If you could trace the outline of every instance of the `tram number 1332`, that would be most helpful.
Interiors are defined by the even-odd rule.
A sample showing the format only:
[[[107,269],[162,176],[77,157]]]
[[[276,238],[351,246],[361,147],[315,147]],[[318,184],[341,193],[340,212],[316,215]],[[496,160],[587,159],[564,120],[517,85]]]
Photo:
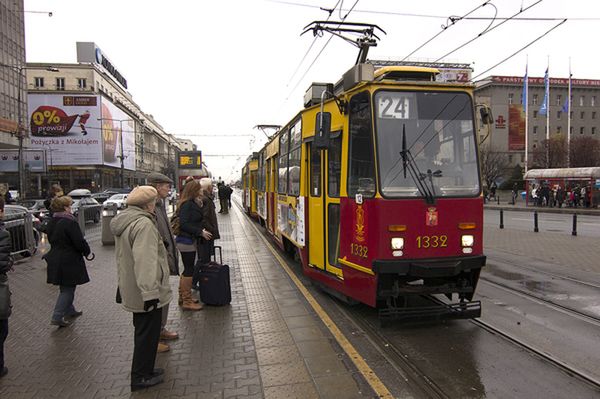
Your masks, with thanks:
[[[447,235],[442,235],[438,236],[434,235],[432,236],[417,236],[416,239],[417,248],[424,248],[422,249],[432,248],[447,247]]]
[[[366,246],[353,243],[351,243],[351,254],[358,257],[367,258],[368,252],[368,247]]]

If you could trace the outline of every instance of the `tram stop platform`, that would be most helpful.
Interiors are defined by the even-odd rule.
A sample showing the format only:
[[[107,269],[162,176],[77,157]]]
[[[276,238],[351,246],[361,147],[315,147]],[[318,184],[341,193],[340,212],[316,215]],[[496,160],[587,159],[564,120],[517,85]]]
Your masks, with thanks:
[[[130,393],[130,373],[133,344],[132,316],[115,303],[116,271],[113,246],[102,246],[100,233],[89,233],[88,240],[97,258],[87,264],[91,282],[77,288],[74,306],[84,312],[69,328],[58,328],[49,324],[58,291],[57,287],[46,284],[45,264],[39,252],[32,258],[18,262],[8,277],[13,295],[13,314],[9,320],[10,331],[5,347],[5,361],[10,373],[0,380],[0,398],[172,398],[370,398],[378,396],[354,357],[329,328],[294,282],[269,248],[253,223],[235,205],[228,215],[218,214],[224,262],[231,266],[232,302],[230,306],[217,307],[205,306],[201,312],[182,312],[177,304],[178,277],[171,278],[174,299],[170,306],[168,329],[179,333],[179,339],[169,342],[171,351],[157,355],[156,367],[165,368],[165,383],[134,394]]]

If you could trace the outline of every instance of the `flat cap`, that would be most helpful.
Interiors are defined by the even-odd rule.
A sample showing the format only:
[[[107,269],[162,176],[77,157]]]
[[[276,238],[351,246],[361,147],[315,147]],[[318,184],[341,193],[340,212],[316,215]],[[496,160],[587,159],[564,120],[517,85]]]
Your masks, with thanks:
[[[158,194],[156,189],[151,186],[138,186],[131,191],[128,195],[126,200],[127,206],[132,205],[134,206],[143,207],[149,203],[156,200]]]
[[[173,184],[173,180],[171,179],[167,176],[163,174],[156,172],[151,172],[147,177],[148,184],[149,183],[166,183]]]

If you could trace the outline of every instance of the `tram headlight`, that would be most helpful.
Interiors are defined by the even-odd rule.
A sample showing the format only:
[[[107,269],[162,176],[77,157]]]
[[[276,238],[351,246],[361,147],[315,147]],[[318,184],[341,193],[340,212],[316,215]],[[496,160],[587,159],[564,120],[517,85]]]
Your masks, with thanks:
[[[461,243],[462,247],[472,247],[474,243],[474,236],[472,235],[462,235],[461,239]]]
[[[391,239],[391,248],[394,250],[399,250],[403,249],[404,245],[404,238],[399,237],[395,237]]]

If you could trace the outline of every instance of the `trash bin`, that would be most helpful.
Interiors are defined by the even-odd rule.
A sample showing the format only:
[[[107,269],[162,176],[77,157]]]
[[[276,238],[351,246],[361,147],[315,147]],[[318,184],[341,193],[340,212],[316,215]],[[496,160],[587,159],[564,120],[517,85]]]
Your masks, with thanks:
[[[114,237],[110,229],[110,223],[113,217],[117,215],[117,204],[110,204],[102,208],[102,245],[114,245],[115,242]]]

